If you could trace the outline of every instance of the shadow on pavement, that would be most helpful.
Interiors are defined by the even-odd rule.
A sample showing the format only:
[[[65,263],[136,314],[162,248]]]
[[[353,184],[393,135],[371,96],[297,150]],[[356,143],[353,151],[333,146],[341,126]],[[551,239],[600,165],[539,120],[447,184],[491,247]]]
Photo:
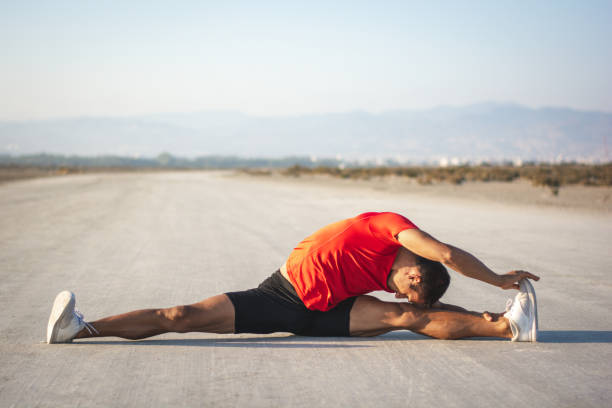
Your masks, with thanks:
[[[612,331],[575,330],[548,330],[542,331],[542,330],[538,332],[538,342],[543,343],[612,343]]]
[[[72,344],[119,345],[160,346],[185,346],[208,347],[241,347],[264,348],[360,348],[373,347],[373,345],[363,343],[368,342],[408,340],[428,340],[428,337],[409,332],[393,333],[375,337],[313,337],[289,335],[285,337],[255,337],[223,338],[159,339],[135,340],[86,340],[78,341]]]
[[[76,344],[115,345],[146,346],[183,346],[206,347],[267,348],[358,348],[371,347],[370,345],[346,344],[336,344],[321,342],[318,340],[301,341],[296,341],[291,338],[240,338],[238,339],[171,339],[149,340],[131,341],[127,340],[107,341],[83,341]]]
[[[374,347],[373,342],[435,340],[426,336],[410,332],[396,332],[374,337],[310,337],[289,335],[285,337],[270,337],[260,336],[256,337],[214,338],[159,339],[135,340],[84,340],[75,342],[74,344],[117,345],[158,346],[184,346],[207,347],[276,348],[361,348]],[[612,331],[572,330],[540,330],[538,334],[538,343],[612,343]],[[508,339],[477,337],[463,340],[464,341],[497,341],[506,342]]]

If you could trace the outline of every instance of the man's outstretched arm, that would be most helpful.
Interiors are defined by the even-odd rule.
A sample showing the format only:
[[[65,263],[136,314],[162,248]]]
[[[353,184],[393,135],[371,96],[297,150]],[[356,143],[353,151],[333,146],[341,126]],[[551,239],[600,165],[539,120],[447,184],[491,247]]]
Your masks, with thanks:
[[[440,262],[452,269],[466,276],[480,280],[503,289],[519,288],[518,281],[524,278],[529,278],[538,281],[539,277],[526,271],[511,271],[505,274],[500,275],[494,272],[474,256],[467,252],[459,248],[441,242],[425,232],[417,229],[409,229],[400,232],[397,237],[402,246],[416,254],[425,258]]]

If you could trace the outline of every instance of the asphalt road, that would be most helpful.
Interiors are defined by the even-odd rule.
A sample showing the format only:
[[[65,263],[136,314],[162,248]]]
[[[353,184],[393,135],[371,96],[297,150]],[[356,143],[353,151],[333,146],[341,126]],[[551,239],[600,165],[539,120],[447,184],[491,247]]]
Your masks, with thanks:
[[[542,208],[508,206],[357,189],[274,182],[258,178],[229,177],[226,173],[101,174],[57,177],[0,185],[0,406],[267,406],[324,407],[345,406],[544,407],[607,406],[612,398],[612,286],[610,282],[612,222],[611,215]],[[52,301],[58,292],[68,288],[77,294],[77,306],[89,320],[134,309],[190,303],[222,292],[253,287],[280,266],[296,243],[322,225],[366,211],[399,211],[435,237],[470,251],[496,270],[527,269],[543,277],[536,285],[540,309],[540,343],[534,344],[482,339],[453,341],[432,340],[406,331],[369,339],[300,337],[283,334],[264,336],[245,335],[169,334],[135,342],[113,338],[62,345],[42,344]],[[446,300],[476,310],[501,311],[513,291],[505,291],[454,274]]]

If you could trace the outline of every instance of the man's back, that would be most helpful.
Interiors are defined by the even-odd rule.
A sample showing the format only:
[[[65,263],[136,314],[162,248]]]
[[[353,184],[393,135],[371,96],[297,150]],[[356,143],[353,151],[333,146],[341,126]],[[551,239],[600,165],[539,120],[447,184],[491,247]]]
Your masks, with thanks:
[[[395,236],[403,230],[417,228],[414,224],[401,215],[389,212],[380,213],[370,212],[325,226],[299,243],[291,254],[286,264],[287,273],[301,299],[309,309],[327,311],[344,299],[377,290],[390,291],[387,285],[387,277],[398,250],[402,246]]]

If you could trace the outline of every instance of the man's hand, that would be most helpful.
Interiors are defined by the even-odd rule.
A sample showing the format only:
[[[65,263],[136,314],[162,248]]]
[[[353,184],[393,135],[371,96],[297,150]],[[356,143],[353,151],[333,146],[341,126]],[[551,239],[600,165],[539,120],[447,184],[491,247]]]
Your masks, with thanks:
[[[482,317],[486,320],[490,322],[495,322],[499,320],[503,315],[505,313],[493,313],[485,311],[485,312],[482,313]]]
[[[537,281],[541,278],[531,273],[526,271],[519,270],[517,271],[511,271],[505,274],[499,276],[499,283],[496,285],[503,289],[519,289],[519,285],[518,282],[522,279],[528,278]]]

